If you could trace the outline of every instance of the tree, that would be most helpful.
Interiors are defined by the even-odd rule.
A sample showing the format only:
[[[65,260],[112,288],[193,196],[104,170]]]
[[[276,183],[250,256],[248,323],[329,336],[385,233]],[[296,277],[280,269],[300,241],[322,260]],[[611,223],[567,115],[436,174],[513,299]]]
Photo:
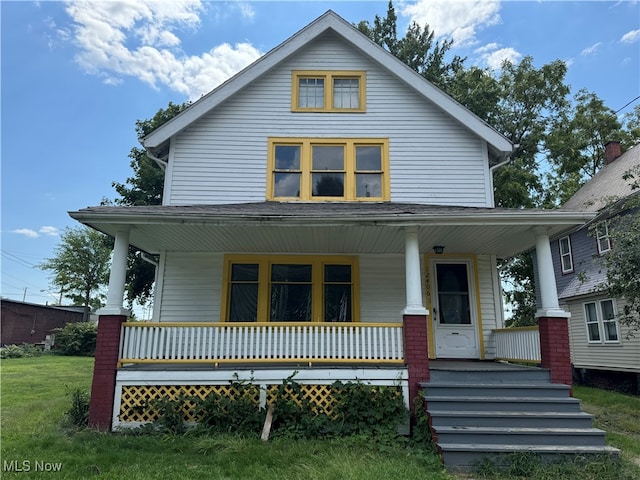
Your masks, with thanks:
[[[573,108],[558,112],[545,142],[549,161],[553,169],[549,179],[549,184],[557,199],[560,204],[564,203],[587,181],[591,178],[605,165],[605,144],[610,140],[619,140],[623,137],[622,126],[613,111],[605,106],[603,101],[594,93],[582,89],[574,96],[575,104]]]
[[[375,15],[373,27],[366,19],[359,22],[356,27],[373,41],[384,48],[425,78],[446,91],[447,82],[451,79],[456,71],[462,68],[464,59],[458,56],[454,56],[451,62],[445,62],[445,56],[453,44],[453,40],[447,40],[442,42],[434,41],[434,32],[430,30],[428,24],[421,28],[415,21],[409,26],[404,37],[399,40],[397,36],[397,18],[393,4],[389,0],[386,18]]]
[[[108,203],[131,206],[158,205],[162,204],[162,198],[164,182],[164,170],[154,161],[149,158],[143,148],[135,147],[129,152],[130,165],[133,170],[133,176],[128,177],[125,184],[113,182],[112,186],[120,196],[113,201],[103,199],[103,204]],[[131,306],[135,300],[141,304],[147,303],[151,298],[155,276],[155,267],[150,263],[144,260],[141,252],[133,247],[129,247],[128,260],[126,291],[127,300]],[[185,103],[180,105],[170,102],[166,109],[159,109],[151,119],[141,120],[136,121],[136,133],[140,139],[168,121],[188,107],[190,103]]]
[[[113,246],[113,240],[108,236],[87,227],[78,227],[73,229],[67,228],[63,233],[59,244],[54,250],[54,257],[45,259],[39,268],[53,272],[52,284],[64,292],[64,296],[70,299],[77,305],[82,305],[93,311],[103,306],[104,295],[101,291],[102,287],[108,284],[110,267],[110,257]]]

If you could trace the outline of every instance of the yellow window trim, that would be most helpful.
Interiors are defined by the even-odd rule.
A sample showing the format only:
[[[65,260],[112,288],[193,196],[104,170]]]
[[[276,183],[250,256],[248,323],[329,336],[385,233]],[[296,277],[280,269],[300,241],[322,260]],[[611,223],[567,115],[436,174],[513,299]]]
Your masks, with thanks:
[[[388,138],[314,138],[268,137],[267,188],[266,199],[281,201],[353,201],[357,202],[380,201],[390,201],[389,144]],[[316,145],[332,145],[345,147],[345,195],[341,197],[324,197],[312,195],[311,174],[311,148]],[[274,181],[275,163],[275,146],[292,145],[301,147],[300,171],[301,178],[300,197],[276,197]],[[381,146],[381,197],[356,197],[356,179],[355,150],[357,146],[377,146]],[[370,171],[362,171],[366,173]]]
[[[315,70],[304,70],[300,71],[292,71],[292,77],[291,112],[352,113],[361,113],[366,111],[366,71],[337,71]],[[335,108],[333,105],[333,79],[359,79],[359,108]],[[324,108],[309,108],[299,107],[299,84],[298,80],[302,78],[324,79]]]
[[[221,311],[220,322],[228,322],[229,312],[231,265],[241,263],[259,264],[258,295],[258,322],[269,322],[269,313],[270,265],[275,264],[312,264],[312,322],[323,322],[325,314],[323,296],[324,279],[322,267],[326,264],[337,265],[350,265],[352,277],[351,281],[352,289],[352,322],[360,322],[359,285],[359,260],[358,256],[292,255],[263,255],[241,254],[229,254],[224,257]]]

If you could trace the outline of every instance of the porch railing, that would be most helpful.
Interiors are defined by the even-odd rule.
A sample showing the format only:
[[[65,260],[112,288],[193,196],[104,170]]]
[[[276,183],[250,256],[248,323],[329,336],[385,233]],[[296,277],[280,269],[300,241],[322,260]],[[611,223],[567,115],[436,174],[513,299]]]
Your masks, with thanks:
[[[537,325],[530,327],[520,327],[497,329],[493,329],[496,345],[496,359],[536,364],[541,362],[540,343],[539,333]]]
[[[300,363],[353,363],[400,364],[404,362],[402,324],[384,323],[214,323],[153,323],[127,322],[122,325],[119,364],[136,363],[275,363],[279,362]]]

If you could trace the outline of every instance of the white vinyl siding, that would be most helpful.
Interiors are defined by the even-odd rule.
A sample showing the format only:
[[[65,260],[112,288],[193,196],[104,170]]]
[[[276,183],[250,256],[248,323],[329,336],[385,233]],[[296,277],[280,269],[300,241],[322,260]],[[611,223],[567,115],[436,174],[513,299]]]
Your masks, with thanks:
[[[398,80],[393,75],[362,56],[332,35],[326,35],[287,60],[244,90],[176,136],[172,145],[170,176],[164,202],[169,205],[238,203],[264,201],[266,197],[267,137],[274,136],[369,138],[389,138],[391,201],[446,205],[492,206],[492,194],[485,142]],[[291,70],[366,70],[367,113],[321,113],[291,112]]]
[[[484,341],[485,359],[494,359],[496,354],[496,348],[494,336],[492,330],[500,327],[498,324],[498,316],[501,312],[496,311],[496,296],[500,296],[500,292],[493,289],[498,285],[492,281],[494,272],[498,270],[494,258],[489,256],[477,256],[480,303],[480,312],[482,323],[482,333]]]
[[[360,255],[360,283],[361,289],[360,298],[361,322],[402,322],[402,312],[406,304],[404,255]]]
[[[571,348],[571,356],[574,367],[579,368],[625,371],[640,373],[640,365],[638,361],[640,357],[640,336],[628,338],[629,328],[618,324],[619,330],[618,334],[620,341],[613,343],[603,342],[590,343],[587,334],[584,303],[593,302],[597,303],[606,297],[592,297],[592,298],[569,302],[567,306],[571,316],[569,321]],[[618,311],[624,308],[624,302],[619,299],[614,299],[615,304]]]
[[[223,254],[203,253],[190,253],[168,252],[164,254],[162,274],[162,303],[160,307],[160,318],[162,322],[214,322],[219,321]]]

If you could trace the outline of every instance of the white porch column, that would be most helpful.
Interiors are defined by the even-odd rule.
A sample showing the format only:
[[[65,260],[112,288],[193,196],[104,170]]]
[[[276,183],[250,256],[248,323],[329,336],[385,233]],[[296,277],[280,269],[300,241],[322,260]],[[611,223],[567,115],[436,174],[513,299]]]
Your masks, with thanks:
[[[423,304],[422,290],[420,253],[418,239],[418,227],[407,227],[405,230],[405,269],[406,291],[406,305],[403,311],[404,315],[429,315]]]
[[[116,233],[114,247],[112,257],[112,262],[109,281],[106,306],[98,311],[99,315],[128,315],[129,311],[123,307],[123,301],[125,288],[127,264],[127,259],[129,243],[129,230],[123,230]]]
[[[546,231],[536,230],[536,257],[538,272],[540,299],[541,306],[536,313],[536,317],[557,317],[570,318],[570,313],[560,309],[559,304],[550,245],[549,241],[549,237]]]

